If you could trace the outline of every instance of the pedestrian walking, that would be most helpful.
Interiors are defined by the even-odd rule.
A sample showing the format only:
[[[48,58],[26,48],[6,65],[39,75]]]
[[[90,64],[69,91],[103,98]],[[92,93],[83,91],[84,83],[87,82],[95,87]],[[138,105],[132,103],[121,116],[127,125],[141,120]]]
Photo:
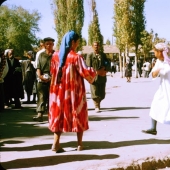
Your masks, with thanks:
[[[36,113],[37,111],[37,116],[34,116],[33,119],[35,121],[43,122],[43,114],[45,113],[46,109],[48,110],[49,92],[51,78],[50,73],[50,65],[52,56],[54,52],[53,48],[54,44],[54,39],[50,37],[46,37],[48,38],[44,38],[44,41],[45,51],[39,54],[38,60],[37,63],[37,75],[38,79],[37,88],[37,98],[38,96],[37,106]]]
[[[137,68],[139,76],[140,77],[142,77],[142,63],[140,59],[138,59],[137,62]]]
[[[126,62],[128,63],[125,64],[125,76],[127,80],[127,82],[131,82],[132,72],[132,67],[133,65],[131,61],[130,60]]]
[[[116,60],[112,61],[111,62],[111,77],[113,77],[112,72],[115,74],[116,72]]]
[[[93,42],[92,48],[93,46],[93,52],[87,55],[86,62],[87,66],[94,68],[96,71],[103,67],[105,70],[105,75],[103,76],[98,75],[93,83],[94,84],[90,84],[91,96],[92,99],[94,103],[95,109],[96,112],[100,112],[100,108],[101,102],[105,97],[105,89],[107,80],[106,75],[107,71],[111,70],[110,69],[110,63],[106,57],[106,54],[100,51],[100,49],[99,42]]]
[[[88,123],[88,115],[87,108],[86,93],[85,89],[84,80],[85,78],[91,84],[94,80],[97,74],[103,74],[103,70],[100,70],[96,73],[94,69],[86,66],[85,62],[82,56],[75,52],[79,44],[79,35],[73,31],[68,31],[64,36],[61,43],[60,51],[53,54],[51,65],[51,74],[52,76],[50,88],[49,107],[49,128],[54,134],[54,139],[52,147],[52,150],[56,152],[63,152],[64,150],[60,145],[60,137],[63,132],[77,132],[77,139],[78,145],[77,150],[82,150],[83,148],[82,140],[83,136],[83,132],[89,128]]]
[[[31,103],[30,98],[33,93],[33,87],[35,80],[36,76],[36,72],[34,67],[32,63],[32,62],[34,59],[34,52],[32,51],[28,51],[27,54],[28,59],[21,62],[22,69],[23,83],[24,88],[27,95],[27,101],[23,102],[23,104],[29,104]]]
[[[149,74],[151,69],[151,64],[148,60],[147,58],[145,62],[143,65],[144,76],[145,78],[149,78]]]
[[[155,45],[154,52],[157,59],[156,63],[154,67],[151,72],[151,74],[153,78],[160,77],[160,84],[158,89],[155,94],[151,105],[150,114],[149,114],[151,118],[151,128],[146,130],[143,130],[142,132],[155,135],[157,134],[157,128],[156,130],[157,125],[157,121],[158,122],[166,124],[170,124],[170,50],[168,46],[164,43],[159,43]]]

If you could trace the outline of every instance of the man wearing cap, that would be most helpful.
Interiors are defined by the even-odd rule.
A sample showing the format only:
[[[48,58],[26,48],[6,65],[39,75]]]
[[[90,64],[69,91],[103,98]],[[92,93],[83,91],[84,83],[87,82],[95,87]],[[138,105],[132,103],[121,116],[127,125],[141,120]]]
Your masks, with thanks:
[[[38,96],[37,106],[36,113],[37,111],[37,116],[33,117],[33,120],[36,121],[42,122],[43,120],[43,115],[46,109],[46,104],[48,109],[48,105],[49,91],[51,77],[50,76],[50,65],[52,56],[54,52],[53,48],[54,44],[54,39],[50,37],[46,37],[48,38],[44,38],[44,41],[45,51],[41,53],[40,54],[37,61],[37,75],[38,79],[37,88],[37,98]]]

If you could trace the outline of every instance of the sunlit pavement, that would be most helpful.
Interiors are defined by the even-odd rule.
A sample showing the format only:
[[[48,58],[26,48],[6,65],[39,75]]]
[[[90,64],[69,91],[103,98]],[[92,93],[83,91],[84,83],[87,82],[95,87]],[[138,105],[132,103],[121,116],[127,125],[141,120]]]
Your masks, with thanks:
[[[120,78],[120,73],[117,73],[112,76],[107,75],[106,97],[101,104],[101,113],[95,113],[93,103],[90,97],[89,83],[85,82],[87,93],[87,97],[89,116],[89,130],[84,133],[83,141],[84,141],[84,151],[77,151],[77,142],[76,133],[64,133],[61,137],[61,146],[67,151],[63,153],[56,153],[51,151],[51,147],[53,140],[53,135],[48,128],[48,119],[46,114],[44,122],[36,122],[32,121],[32,118],[35,114],[35,104],[23,104],[23,110],[14,110],[8,109],[1,113],[0,114],[1,153],[1,165],[6,169],[23,169],[50,170],[54,169],[67,170],[104,170],[115,169],[119,167],[123,167],[125,168],[130,165],[141,164],[151,159],[161,160],[168,156],[170,157],[170,125],[166,125],[158,123],[157,129],[158,133],[156,136],[142,133],[141,130],[146,129],[150,127],[150,122],[149,111],[151,102],[159,84],[159,79],[154,81],[149,78],[134,78],[133,76],[131,83],[127,83],[125,78]]]

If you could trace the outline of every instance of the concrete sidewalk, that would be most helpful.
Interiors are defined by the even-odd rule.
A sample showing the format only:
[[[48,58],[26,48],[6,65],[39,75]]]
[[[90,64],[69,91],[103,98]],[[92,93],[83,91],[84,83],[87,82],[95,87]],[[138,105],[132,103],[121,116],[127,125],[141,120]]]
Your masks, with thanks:
[[[48,120],[46,115],[45,121],[41,123],[33,122],[31,117],[35,115],[35,112],[34,112],[36,105],[21,105],[25,108],[21,110],[6,110],[0,114],[1,153],[1,164],[5,169],[42,170],[112,170],[130,169],[133,170],[151,170],[170,167],[170,126],[158,123],[157,136],[142,133],[140,130],[150,128],[150,121],[149,112],[150,106],[153,96],[159,85],[159,79],[154,81],[148,78],[132,78],[132,83],[127,83],[125,78],[120,78],[119,73],[117,73],[112,77],[108,76],[108,80],[106,89],[106,97],[101,104],[102,112],[98,113],[95,113],[90,95],[89,85],[86,81],[87,96],[89,115],[89,125],[90,129],[84,133],[83,140],[85,149],[82,151],[76,151],[77,144],[76,133],[64,133],[61,137],[61,146],[67,151],[63,153],[55,153],[50,150],[53,140],[53,135],[48,129]]]

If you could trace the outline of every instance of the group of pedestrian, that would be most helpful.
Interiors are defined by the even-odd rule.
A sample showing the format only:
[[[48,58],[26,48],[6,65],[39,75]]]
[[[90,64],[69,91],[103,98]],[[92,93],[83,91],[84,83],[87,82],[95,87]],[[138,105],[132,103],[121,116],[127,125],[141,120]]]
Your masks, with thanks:
[[[6,75],[4,78],[4,84],[3,82],[4,88],[4,102],[3,104],[5,108],[9,108],[7,107],[11,106],[9,105],[14,103],[15,105],[14,109],[19,109],[21,108],[21,104],[20,99],[23,99],[24,97],[24,93],[22,81],[22,72],[21,65],[18,59],[15,58],[14,50],[12,49],[8,49],[4,55],[5,59],[7,63],[8,70]],[[13,100],[14,98],[14,102]]]
[[[53,48],[55,40],[50,37],[44,38],[44,49],[37,55],[34,64],[34,68],[31,64],[33,54],[28,51],[28,60],[21,63],[16,59],[14,59],[13,50],[9,50],[7,59],[5,58],[5,54],[0,50],[0,95],[4,95],[5,100],[4,102],[10,102],[11,98],[14,98],[15,106],[17,107],[21,107],[19,99],[24,97],[23,92],[23,83],[25,89],[27,92],[27,103],[30,102],[30,96],[32,93],[34,84],[36,84],[37,100],[37,107],[36,109],[37,115],[33,117],[34,121],[42,122],[44,113],[47,111],[48,115],[49,129],[54,134],[54,138],[52,146],[52,151],[59,152],[64,152],[64,149],[60,145],[60,137],[63,132],[77,132],[77,151],[83,150],[83,132],[89,129],[88,120],[88,113],[84,80],[85,79],[89,82],[91,91],[91,97],[94,103],[95,111],[100,113],[101,102],[105,97],[105,91],[107,79],[106,74],[110,68],[110,63],[103,52],[100,51],[99,42],[94,42],[92,46],[94,51],[87,56],[85,61],[82,55],[76,52],[76,50],[79,44],[79,35],[74,31],[69,31],[63,37],[59,51],[54,51]],[[151,72],[152,78],[161,77],[160,86],[154,97],[150,111],[150,115],[152,119],[152,125],[150,129],[141,131],[143,132],[155,135],[157,134],[156,126],[157,122],[170,124],[170,61],[169,48],[163,43],[158,43],[154,49],[157,60]],[[127,77],[127,82],[131,82],[132,64],[129,60],[126,64],[125,76]],[[3,88],[8,89],[9,93],[3,94]],[[32,79],[31,84],[31,89],[29,86],[28,78]],[[2,109],[2,105],[0,105],[0,109]],[[2,84],[5,84],[4,88]],[[0,98],[0,103],[2,102]]]
[[[1,65],[0,70],[1,68],[0,77],[0,88],[1,98],[0,102],[1,108],[0,110],[8,109],[9,108],[16,109],[20,109],[22,108],[21,104],[32,104],[30,103],[36,104],[36,100],[37,90],[36,85],[37,87],[36,78],[36,69],[34,53],[33,51],[28,51],[26,54],[27,59],[25,60],[20,60],[16,59],[15,54],[13,49],[9,49],[5,50],[1,50]],[[27,100],[21,103],[21,99],[24,99],[24,92],[25,91]],[[31,96],[32,95],[33,95],[33,97],[32,101],[30,100]],[[14,107],[11,107],[12,104],[14,104]]]

